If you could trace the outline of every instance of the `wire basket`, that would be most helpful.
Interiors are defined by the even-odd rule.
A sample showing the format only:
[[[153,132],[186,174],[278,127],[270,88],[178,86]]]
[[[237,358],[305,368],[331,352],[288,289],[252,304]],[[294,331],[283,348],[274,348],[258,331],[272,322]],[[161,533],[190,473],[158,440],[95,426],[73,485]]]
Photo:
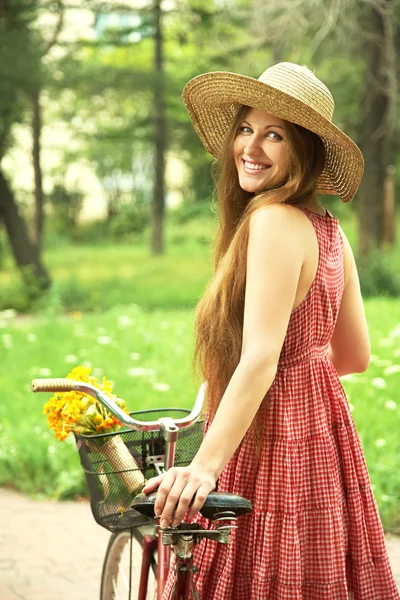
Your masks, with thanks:
[[[75,434],[76,442],[80,456],[81,463],[85,473],[89,491],[92,512],[96,522],[112,532],[133,528],[153,521],[129,507],[134,497],[141,492],[147,479],[157,475],[155,463],[163,463],[165,451],[165,442],[159,431],[141,432],[124,429],[114,433],[86,436]],[[198,421],[189,427],[179,431],[175,453],[175,466],[186,466],[191,462],[201,443],[203,436],[203,421]],[[190,410],[175,408],[163,408],[131,412],[131,416],[140,421],[155,421],[162,417],[181,418],[189,414]]]

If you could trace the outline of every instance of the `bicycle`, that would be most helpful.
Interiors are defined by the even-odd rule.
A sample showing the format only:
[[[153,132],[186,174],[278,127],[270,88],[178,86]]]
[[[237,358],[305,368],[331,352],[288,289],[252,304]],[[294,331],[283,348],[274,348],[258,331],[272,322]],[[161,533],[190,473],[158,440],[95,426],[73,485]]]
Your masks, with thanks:
[[[101,402],[127,429],[105,434],[86,436],[75,434],[76,442],[89,490],[91,509],[96,522],[111,532],[103,565],[100,595],[100,600],[149,600],[153,598],[161,600],[170,569],[171,547],[175,555],[174,580],[169,600],[198,600],[199,596],[193,576],[197,571],[192,554],[194,546],[205,537],[224,544],[229,543],[232,530],[238,517],[253,510],[250,501],[233,494],[214,492],[210,493],[200,513],[213,522],[214,529],[206,529],[195,523],[182,523],[177,527],[161,528],[154,513],[155,492],[147,496],[141,493],[132,492],[131,482],[159,474],[175,465],[188,465],[199,447],[203,434],[203,423],[201,418],[206,382],[201,385],[192,411],[177,408],[137,411],[128,415],[110,398],[103,392],[90,384],[68,379],[34,379],[30,385],[33,392],[61,392],[73,390],[91,395]],[[126,447],[135,465],[134,469],[121,468],[121,451],[126,452]],[[137,420],[138,416],[148,416],[151,420]],[[135,559],[141,552],[141,563]]]

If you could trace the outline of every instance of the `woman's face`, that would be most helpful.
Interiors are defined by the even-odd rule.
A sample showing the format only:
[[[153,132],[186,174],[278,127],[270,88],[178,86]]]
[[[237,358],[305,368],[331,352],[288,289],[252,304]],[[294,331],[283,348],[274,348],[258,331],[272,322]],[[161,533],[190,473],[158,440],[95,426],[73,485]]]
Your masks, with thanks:
[[[235,163],[241,188],[252,193],[257,193],[276,186],[286,179],[288,172],[288,147],[283,120],[259,109],[251,108],[239,125],[233,148]]]

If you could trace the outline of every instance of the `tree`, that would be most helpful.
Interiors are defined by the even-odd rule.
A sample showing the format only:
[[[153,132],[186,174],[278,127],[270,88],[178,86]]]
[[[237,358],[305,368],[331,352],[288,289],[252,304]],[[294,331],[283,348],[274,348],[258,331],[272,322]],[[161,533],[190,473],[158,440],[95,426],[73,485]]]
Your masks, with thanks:
[[[165,102],[163,42],[163,26],[161,6],[161,0],[155,0],[154,11],[154,19],[155,23],[154,34],[155,53],[154,68],[154,112],[153,116],[154,120],[154,133],[155,175],[152,209],[152,227],[151,250],[153,255],[162,254],[164,249],[163,230],[163,224],[165,208],[165,164],[166,142],[166,125],[165,110],[164,106]]]
[[[0,94],[0,216],[4,222],[14,257],[26,281],[30,283],[32,274],[38,279],[38,288],[47,288],[50,284],[50,278],[40,259],[39,253],[29,238],[25,224],[21,216],[11,188],[1,168],[2,159],[12,141],[11,130],[14,123],[21,122],[24,116],[29,95],[40,77],[40,57],[38,48],[33,35],[32,24],[36,16],[36,3],[23,0],[4,0],[0,8],[0,79],[3,89]]]
[[[37,80],[36,85],[33,89],[31,95],[32,119],[32,139],[33,143],[32,152],[32,156],[34,175],[34,195],[35,207],[33,219],[33,240],[37,248],[39,255],[41,250],[44,220],[44,198],[42,182],[41,155],[41,139],[42,119],[41,96],[41,89],[42,81]],[[57,20],[49,40],[39,40],[39,44],[42,62],[53,46],[56,44],[58,36],[62,29],[64,17],[64,7],[61,0],[55,0],[54,4],[58,14]]]
[[[387,213],[391,209],[393,203],[388,204],[388,182],[392,177],[391,172],[396,159],[395,141],[396,125],[396,108],[398,88],[396,73],[397,65],[395,46],[396,29],[399,30],[399,25],[395,19],[394,4],[393,0],[380,0],[373,3],[365,2],[363,14],[365,27],[362,42],[362,48],[367,64],[365,72],[364,97],[362,107],[361,148],[365,158],[366,167],[359,195],[360,242],[361,253],[366,254],[373,247],[381,248],[386,241],[394,240],[394,231],[388,232],[389,223],[394,227],[395,219],[388,222]]]

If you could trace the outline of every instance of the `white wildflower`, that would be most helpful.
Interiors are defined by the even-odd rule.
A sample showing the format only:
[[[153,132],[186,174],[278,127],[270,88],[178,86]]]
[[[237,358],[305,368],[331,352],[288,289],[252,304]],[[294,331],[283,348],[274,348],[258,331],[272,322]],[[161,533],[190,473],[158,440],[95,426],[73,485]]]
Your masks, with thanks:
[[[392,362],[388,359],[379,359],[374,363],[379,367],[386,367],[392,364]]]
[[[56,450],[55,446],[53,445],[49,445],[48,448],[48,453],[51,454],[55,454]]]
[[[350,381],[355,379],[354,374],[345,374],[347,375],[340,376],[340,380],[343,381]]]
[[[393,400],[387,400],[385,404],[385,407],[390,410],[396,410],[397,408],[397,403]]]
[[[169,390],[171,385],[164,383],[159,382],[161,383],[156,383],[153,385],[153,389],[157,391],[165,392]]]
[[[380,389],[382,389],[386,388],[386,383],[384,379],[380,377],[375,377],[377,378],[373,378],[371,382],[373,387]]]
[[[133,324],[133,320],[128,316],[124,315],[120,315],[118,319],[118,324],[122,327],[128,327],[132,325]]]
[[[375,440],[375,444],[377,448],[380,448],[385,446],[387,442],[384,438],[380,438]]]
[[[353,404],[349,403],[349,407],[351,412],[353,412],[355,410],[355,406]]]
[[[104,372],[103,369],[99,368],[94,368],[93,371],[93,376],[98,377],[102,377],[104,376]]]
[[[390,338],[400,337],[400,323],[396,325],[393,330],[390,331],[388,335],[389,335]]]
[[[110,336],[104,335],[99,335],[97,338],[97,340],[98,344],[103,345],[107,345],[111,344],[113,340],[112,339]]]
[[[393,345],[395,341],[395,339],[393,338],[381,338],[383,339],[379,340],[378,345],[381,347],[388,347]]]
[[[141,358],[141,354],[136,352],[132,352],[134,353],[130,353],[129,358],[132,360],[137,360]]]
[[[31,342],[32,343],[37,341],[37,335],[33,333],[28,333],[26,336],[27,341]]]
[[[145,376],[143,377],[150,376],[155,376],[156,372],[154,369],[139,367],[135,367],[137,368],[132,368],[128,369],[128,375],[133,377],[138,376]]]
[[[13,347],[13,343],[12,336],[9,334],[3,334],[2,336],[2,340],[4,348],[9,349],[10,349]]]
[[[78,357],[72,354],[71,354],[64,356],[64,361],[67,363],[73,364],[78,362]]]
[[[392,364],[385,369],[384,372],[385,375],[389,375],[400,372],[400,365],[394,365]]]
[[[51,377],[52,373],[51,369],[43,367],[44,368],[40,368],[38,372],[41,377]]]

